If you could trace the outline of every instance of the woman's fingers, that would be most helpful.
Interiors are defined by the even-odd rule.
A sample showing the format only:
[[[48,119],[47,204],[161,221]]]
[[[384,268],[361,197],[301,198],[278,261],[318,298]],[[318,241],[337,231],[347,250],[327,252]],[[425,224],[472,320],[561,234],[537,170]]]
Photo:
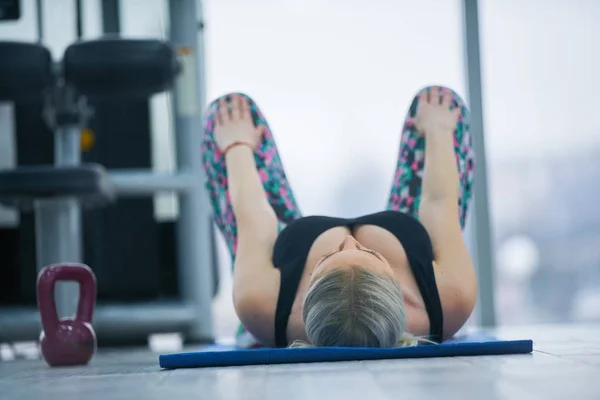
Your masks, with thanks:
[[[247,118],[251,118],[250,107],[248,99],[244,96],[239,96],[240,100],[239,102],[240,108],[240,117],[242,120]]]
[[[418,100],[418,104],[417,107],[419,107],[421,105],[427,104],[428,102],[428,92],[425,90],[423,90],[419,96]],[[418,108],[417,109],[418,111]]]
[[[438,88],[435,86],[431,88],[430,95],[430,104],[437,105],[441,104],[440,103],[440,94]]]
[[[233,94],[228,97],[229,101],[224,98],[221,98],[218,103],[218,109],[216,114],[217,125],[222,125],[230,122],[234,122],[246,120],[246,119],[251,120],[251,116],[249,100],[245,96],[238,94]]]
[[[230,100],[231,117],[232,121],[237,121],[241,119],[242,112],[241,111],[241,99],[239,95],[235,94],[232,94]]]
[[[450,91],[446,91],[443,95],[442,100],[442,106],[447,109],[449,110],[451,108],[452,104],[452,94]]]
[[[230,118],[229,117],[228,109],[226,101],[223,97],[219,101],[218,105],[217,116],[217,121],[218,125],[222,125],[228,122]]]

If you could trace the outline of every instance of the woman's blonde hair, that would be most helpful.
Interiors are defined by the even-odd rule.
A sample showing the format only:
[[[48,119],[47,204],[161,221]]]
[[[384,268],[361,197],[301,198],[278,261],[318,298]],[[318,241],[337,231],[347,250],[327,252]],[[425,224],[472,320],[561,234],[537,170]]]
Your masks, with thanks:
[[[323,275],[309,289],[304,300],[303,309],[303,318],[309,343],[296,341],[289,347],[322,347],[326,346],[345,347],[372,347],[385,348],[414,346],[418,344],[418,339],[406,332],[406,321],[404,300],[400,288],[392,278],[382,276],[364,268],[356,267],[348,269],[335,269]]]

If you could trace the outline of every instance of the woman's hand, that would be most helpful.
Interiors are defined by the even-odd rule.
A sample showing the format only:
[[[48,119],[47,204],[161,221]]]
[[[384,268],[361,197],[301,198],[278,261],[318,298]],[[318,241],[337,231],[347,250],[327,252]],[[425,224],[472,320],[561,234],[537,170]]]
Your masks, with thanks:
[[[223,97],[219,103],[216,118],[216,126],[214,132],[214,138],[218,148],[222,151],[226,150],[230,145],[236,142],[241,142],[246,143],[254,148],[257,146],[261,137],[264,132],[264,126],[254,126],[249,104],[247,98],[240,95],[235,94],[231,95],[229,105]]]
[[[440,103],[440,93],[438,88],[433,87],[429,94],[425,91],[419,96],[417,112],[414,121],[415,126],[418,132],[422,135],[453,134],[461,112],[460,108],[451,109],[452,103],[452,93],[448,91],[444,93]]]

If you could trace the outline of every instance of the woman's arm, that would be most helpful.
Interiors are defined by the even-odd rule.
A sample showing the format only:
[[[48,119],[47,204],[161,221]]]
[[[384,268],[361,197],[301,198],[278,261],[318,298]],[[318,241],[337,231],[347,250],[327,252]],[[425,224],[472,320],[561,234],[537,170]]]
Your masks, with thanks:
[[[249,146],[239,145],[230,149],[226,154],[226,163],[230,201],[238,224],[245,225],[244,222],[254,222],[257,216],[260,218],[267,218],[267,222],[270,221],[275,225],[264,226],[257,234],[277,234],[277,219],[273,209],[269,203],[261,181],[259,175],[255,162],[253,150]]]
[[[279,271],[272,264],[273,247],[278,233],[278,225],[277,218],[267,199],[254,159],[254,150],[260,141],[264,127],[254,125],[248,101],[244,96],[232,95],[228,106],[224,97],[219,101],[214,136],[217,146],[225,155],[228,184],[228,193],[237,225],[236,254],[233,275],[233,300],[236,313],[246,328],[263,343],[268,344],[273,341],[274,331],[274,318],[280,283]]]
[[[434,202],[444,201],[453,202],[457,205],[459,193],[459,178],[453,141],[453,131],[441,131],[439,132],[432,132],[426,136],[425,149],[425,162],[422,186],[421,201]],[[457,219],[458,222],[458,213],[456,213]]]
[[[477,281],[472,261],[463,238],[458,212],[459,178],[454,149],[453,136],[456,119],[450,124],[449,107],[446,97],[442,104],[430,104],[430,113],[435,114],[447,113],[445,123],[425,124],[425,161],[419,217],[431,237],[436,258],[434,266],[434,270],[444,313],[444,336],[449,337],[455,334],[469,317],[474,307],[477,296]]]
[[[230,198],[237,224],[237,251],[233,274],[233,300],[236,312],[241,321],[248,330],[262,342],[267,344],[273,341],[274,329],[274,318],[280,283],[279,271],[272,264],[273,247],[278,233],[277,217],[268,201],[255,164],[253,150],[247,146],[242,145],[231,148],[226,154],[226,161]]]

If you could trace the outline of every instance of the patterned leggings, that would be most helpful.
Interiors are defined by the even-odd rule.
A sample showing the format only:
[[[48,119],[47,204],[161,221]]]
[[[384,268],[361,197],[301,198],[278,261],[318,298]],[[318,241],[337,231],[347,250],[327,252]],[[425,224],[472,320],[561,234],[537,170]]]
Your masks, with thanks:
[[[420,91],[413,100],[403,127],[396,170],[393,179],[386,209],[404,212],[418,218],[425,153],[425,139],[417,134],[412,123],[416,113]],[[207,179],[206,186],[209,193],[215,223],[224,236],[233,261],[235,260],[237,231],[236,221],[229,198],[225,161],[214,141],[215,115],[219,99],[210,104],[204,116],[204,135],[202,143],[202,160]],[[255,125],[261,124],[267,127],[255,154],[255,160],[268,200],[275,211],[279,221],[279,230],[283,229],[289,222],[302,216],[287,178],[271,131],[262,113],[254,101],[247,96],[249,100],[251,110]],[[474,150],[472,146],[472,137],[469,131],[469,111],[464,102],[455,92],[440,86],[440,92],[449,91],[453,94],[453,107],[460,106],[462,111],[454,134],[454,146],[459,174],[460,186],[457,215],[463,228],[465,223],[474,178]],[[432,87],[427,87],[421,90],[429,91]]]

